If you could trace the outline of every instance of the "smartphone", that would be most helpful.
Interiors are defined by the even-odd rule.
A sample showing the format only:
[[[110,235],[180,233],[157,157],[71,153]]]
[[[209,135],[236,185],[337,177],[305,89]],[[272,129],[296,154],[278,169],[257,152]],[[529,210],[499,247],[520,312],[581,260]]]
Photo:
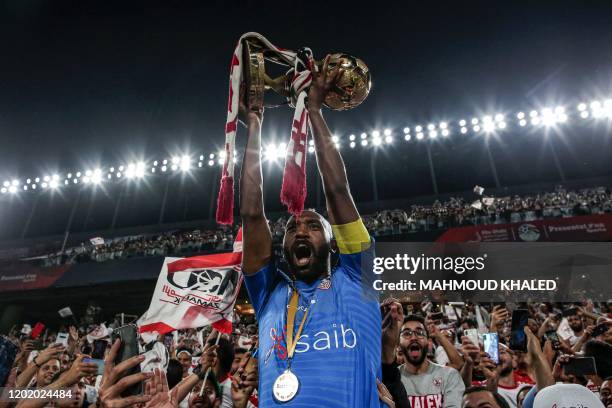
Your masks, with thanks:
[[[567,376],[571,374],[577,376],[595,375],[597,374],[594,357],[573,357],[569,359],[568,363],[563,366],[564,372]]]
[[[105,357],[105,353],[108,346],[108,342],[106,340],[102,340],[98,339],[99,340],[94,340],[93,345],[92,351],[91,355],[93,359],[102,359],[102,361]]]
[[[55,343],[63,345],[65,347],[69,346],[68,345],[68,333],[64,332],[58,332]]]
[[[499,364],[499,342],[497,333],[484,333],[483,336],[484,350],[495,364]]]
[[[164,344],[167,349],[170,350],[173,344],[173,334],[169,333],[171,334],[165,334],[164,339]]]
[[[551,341],[552,346],[554,350],[559,350],[560,348],[560,341],[557,332],[554,330],[550,330],[545,333],[545,338]]]
[[[89,358],[85,358],[84,357],[83,362],[88,363],[95,363],[98,367],[96,375],[103,375],[104,373],[104,360],[100,359]]]
[[[608,325],[607,323],[603,323],[598,325],[593,329],[592,336],[593,338],[601,335],[607,332],[608,330]]]
[[[139,354],[137,326],[133,324],[129,324],[113,330],[111,337],[113,345],[117,338],[122,342],[114,362],[115,365]],[[139,382],[129,387],[121,394],[124,397],[140,394],[142,391],[142,383]],[[140,372],[140,365],[137,365],[124,373],[123,377],[138,373]]]
[[[33,328],[30,334],[30,337],[33,339],[38,339],[44,330],[45,326],[43,323],[39,322],[37,322]]]
[[[466,329],[464,332],[464,334],[474,345],[479,346],[478,330],[476,329]]]
[[[527,351],[527,338],[524,332],[524,327],[527,326],[529,315],[529,311],[526,309],[517,309],[513,311],[512,316],[511,330],[510,347],[512,350],[523,351]]]

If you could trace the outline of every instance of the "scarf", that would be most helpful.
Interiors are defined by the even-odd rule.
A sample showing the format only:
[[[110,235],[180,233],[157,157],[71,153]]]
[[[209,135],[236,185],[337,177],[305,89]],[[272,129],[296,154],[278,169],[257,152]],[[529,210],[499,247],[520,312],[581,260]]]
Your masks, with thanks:
[[[291,214],[298,215],[303,211],[306,194],[306,155],[309,119],[306,103],[307,92],[312,80],[311,70],[315,67],[311,50],[307,48],[302,48],[297,52],[287,50],[276,47],[258,33],[251,32],[243,35],[238,42],[233,54],[230,67],[229,93],[225,131],[225,154],[217,203],[216,219],[219,224],[233,224],[234,194],[235,141],[238,118],[240,86],[243,80],[243,40],[248,39],[257,40],[272,52],[273,56],[265,56],[280,64],[291,67],[287,74],[291,78],[290,95],[288,99],[289,104],[295,108],[292,124],[291,137],[285,153],[285,162],[281,193],[281,202],[286,206]]]

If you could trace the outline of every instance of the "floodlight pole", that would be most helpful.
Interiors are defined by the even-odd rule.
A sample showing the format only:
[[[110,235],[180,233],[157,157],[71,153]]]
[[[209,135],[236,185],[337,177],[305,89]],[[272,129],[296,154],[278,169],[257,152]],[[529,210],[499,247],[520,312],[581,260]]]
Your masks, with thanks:
[[[432,184],[435,195],[438,195],[439,193],[436,177],[435,170],[431,154],[429,143],[426,143],[426,146],[428,161],[430,173]]]
[[[487,139],[485,142],[487,154],[488,159],[492,174],[494,178],[495,184],[497,189],[500,189],[501,187],[496,167],[490,149],[489,144]]]
[[[80,201],[82,191],[84,190],[80,189],[79,188],[76,199],[74,201],[68,221],[66,226],[64,238],[60,252],[63,252],[65,248],[70,231],[75,214]]]
[[[121,202],[123,198],[124,192],[125,187],[126,188],[125,183],[121,188],[116,202],[112,220],[110,228],[112,230],[116,229],[115,228],[118,215]]]
[[[376,157],[377,153],[375,148],[372,152],[371,156],[370,165],[371,169],[372,185],[373,197],[376,208],[378,208],[378,200],[379,202],[378,189],[376,171]]]
[[[36,198],[35,198],[27,219],[22,231],[21,236],[22,240],[26,235],[32,220],[38,204],[39,198],[41,194],[36,194]]]
[[[164,219],[164,215],[167,201],[167,198],[169,186],[170,177],[169,175],[166,177],[166,181],[162,203],[158,220],[158,224],[162,224]]]
[[[554,144],[549,141],[550,147],[552,154],[554,163],[559,175],[561,181],[564,182],[566,181],[564,172],[557,155],[555,148],[554,149]]]

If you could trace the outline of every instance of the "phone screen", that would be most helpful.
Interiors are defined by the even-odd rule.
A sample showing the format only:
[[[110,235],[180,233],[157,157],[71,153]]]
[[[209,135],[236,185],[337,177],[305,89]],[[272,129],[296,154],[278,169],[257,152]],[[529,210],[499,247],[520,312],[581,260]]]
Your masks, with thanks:
[[[558,335],[556,331],[554,330],[550,330],[545,333],[545,337],[550,341],[551,341],[553,349],[558,350],[560,346],[560,343]]]
[[[68,333],[64,332],[59,332],[57,335],[56,339],[56,343],[59,344],[63,345],[65,347],[69,346],[68,345]]]
[[[524,309],[518,309],[513,311],[512,315],[511,332],[510,347],[512,350],[525,351],[527,350],[527,340],[526,336],[524,332],[524,327],[527,326],[529,315],[528,310]]]
[[[173,341],[173,335],[171,334],[166,334],[164,337],[164,345],[165,345],[167,349],[170,349],[172,347]]]
[[[98,366],[97,375],[103,375],[104,373],[104,360],[100,359],[89,358],[85,358],[84,357],[83,362],[88,363],[94,363]]]
[[[476,329],[467,329],[464,331],[464,335],[475,345],[478,346],[479,344],[478,334],[478,330]]]
[[[498,333],[483,333],[484,350],[495,363],[495,364],[499,364],[499,352]]]
[[[595,361],[594,357],[574,357],[569,359],[569,362],[563,366],[565,375],[571,375],[579,376],[594,375],[597,373],[596,370]]]

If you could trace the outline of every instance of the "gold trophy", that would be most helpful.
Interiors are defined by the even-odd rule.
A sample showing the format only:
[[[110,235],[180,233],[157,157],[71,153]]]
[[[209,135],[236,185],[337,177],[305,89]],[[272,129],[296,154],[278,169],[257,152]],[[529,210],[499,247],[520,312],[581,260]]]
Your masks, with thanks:
[[[277,49],[263,37],[255,32],[242,37],[244,69],[244,77],[246,81],[246,87],[249,106],[259,110],[263,108],[264,94],[266,90],[271,90],[291,100],[291,70],[285,74],[272,79],[266,72],[265,65],[266,61],[289,67],[293,66],[294,61],[291,56],[300,54],[292,51]],[[330,70],[340,64],[342,72],[336,83],[325,99],[325,106],[333,110],[347,110],[355,107],[362,103],[368,95],[371,88],[371,79],[369,69],[362,60],[345,53],[336,53],[331,55],[329,65]],[[324,61],[314,61],[320,71]]]

